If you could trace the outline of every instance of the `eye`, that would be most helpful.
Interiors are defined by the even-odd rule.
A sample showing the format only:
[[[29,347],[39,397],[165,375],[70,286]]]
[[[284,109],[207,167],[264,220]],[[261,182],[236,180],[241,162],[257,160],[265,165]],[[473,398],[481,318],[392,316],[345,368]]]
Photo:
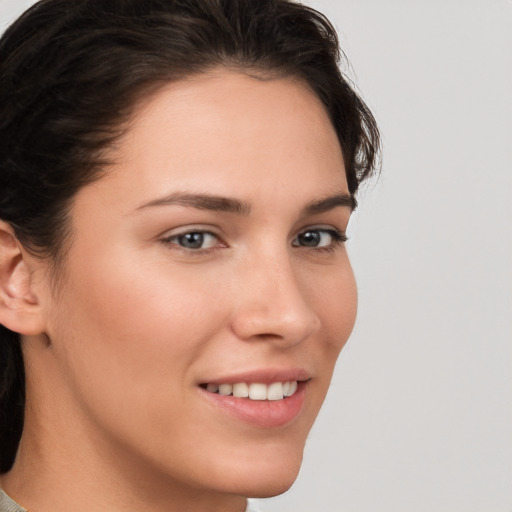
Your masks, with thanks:
[[[309,229],[302,232],[293,240],[292,245],[296,247],[325,248],[330,248],[334,245],[341,244],[347,240],[347,237],[342,233],[337,230],[331,229]]]
[[[166,243],[177,245],[186,250],[203,250],[213,248],[219,245],[220,242],[217,236],[212,233],[205,231],[192,231],[175,235],[168,237],[163,240]]]

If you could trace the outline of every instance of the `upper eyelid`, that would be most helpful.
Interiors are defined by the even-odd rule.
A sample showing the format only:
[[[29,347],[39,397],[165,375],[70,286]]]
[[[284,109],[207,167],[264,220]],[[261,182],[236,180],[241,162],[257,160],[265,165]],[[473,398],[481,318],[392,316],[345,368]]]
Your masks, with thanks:
[[[345,229],[341,229],[335,226],[322,224],[318,225],[312,224],[314,225],[307,226],[300,229],[295,236],[308,231],[316,231],[335,232],[343,235],[347,234]]]
[[[199,233],[205,235],[210,235],[220,240],[220,236],[213,232],[206,230],[186,230],[188,231],[179,232],[174,234],[170,234],[166,236],[164,234],[163,239],[172,239],[188,235],[188,234],[192,234]]]
[[[205,225],[189,226],[191,225],[184,225],[184,226],[168,229],[157,237],[163,239],[168,238],[172,238],[185,235],[189,233],[206,233],[221,238],[221,234],[213,226]]]
[[[336,234],[342,236],[346,236],[346,232],[343,230],[333,227],[308,227],[310,228],[303,229],[298,232],[295,236],[295,237],[305,233],[315,231],[327,233],[332,234]]]

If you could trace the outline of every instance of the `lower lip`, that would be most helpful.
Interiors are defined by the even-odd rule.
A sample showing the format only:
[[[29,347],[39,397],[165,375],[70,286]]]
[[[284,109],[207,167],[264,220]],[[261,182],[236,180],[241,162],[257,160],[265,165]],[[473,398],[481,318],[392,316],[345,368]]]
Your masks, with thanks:
[[[263,428],[274,428],[286,426],[298,418],[303,408],[305,397],[307,382],[299,382],[297,390],[292,396],[279,400],[272,401],[268,400],[252,400],[248,398],[238,398],[231,395],[227,396],[210,392],[202,388],[199,389],[209,401],[227,413],[244,422]]]

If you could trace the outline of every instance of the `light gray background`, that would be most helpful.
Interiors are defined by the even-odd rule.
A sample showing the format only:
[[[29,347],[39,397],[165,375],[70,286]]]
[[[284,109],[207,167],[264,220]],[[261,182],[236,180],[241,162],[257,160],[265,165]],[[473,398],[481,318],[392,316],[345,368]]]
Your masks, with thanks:
[[[352,65],[349,71],[380,123],[384,141],[384,162],[381,180],[360,195],[361,208],[351,225],[350,251],[360,287],[360,312],[354,334],[343,351],[328,399],[308,442],[303,469],[295,486],[284,496],[259,502],[265,512],[512,512],[512,61],[512,1],[506,0],[313,0],[308,3],[327,14],[339,30],[343,47]],[[0,0],[0,30],[32,1]]]

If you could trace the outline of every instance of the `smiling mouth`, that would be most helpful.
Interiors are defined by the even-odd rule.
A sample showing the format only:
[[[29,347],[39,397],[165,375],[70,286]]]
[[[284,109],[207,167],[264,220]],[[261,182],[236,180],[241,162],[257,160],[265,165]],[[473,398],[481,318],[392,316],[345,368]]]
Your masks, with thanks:
[[[256,401],[276,401],[285,399],[294,395],[298,388],[298,381],[286,381],[284,382],[274,382],[269,384],[259,383],[247,383],[243,382],[232,384],[219,384],[211,383],[200,385],[209,392],[225,396],[232,396],[236,398],[247,398]]]

